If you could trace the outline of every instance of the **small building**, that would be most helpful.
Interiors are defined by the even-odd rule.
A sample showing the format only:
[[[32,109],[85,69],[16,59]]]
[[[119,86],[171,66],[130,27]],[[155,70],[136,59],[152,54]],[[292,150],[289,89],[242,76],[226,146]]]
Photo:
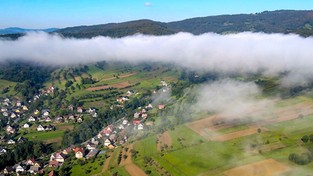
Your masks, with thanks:
[[[11,139],[7,141],[7,144],[11,144],[10,145],[17,143],[13,140]]]
[[[28,111],[28,107],[24,105],[23,107],[22,105],[22,109],[25,111]]]
[[[15,167],[8,166],[6,167],[5,168],[3,171],[4,174],[7,175],[11,174],[15,171],[14,168]]]
[[[30,159],[29,159],[24,163],[27,165],[31,166],[35,165],[35,161],[36,162],[34,158]]]
[[[27,128],[26,129],[30,127],[30,125],[26,123],[23,125],[23,128]]]
[[[51,162],[50,160],[48,166],[51,167],[58,167],[59,166],[59,162],[55,160],[52,160]]]
[[[99,150],[98,149],[94,149],[90,151],[86,156],[87,159],[94,157],[99,153]]]
[[[127,121],[126,119],[122,121],[122,123],[123,125],[127,125],[128,123],[128,119]]]
[[[39,171],[40,167],[38,166],[31,166],[29,170],[27,171],[32,174],[37,174]]]
[[[143,124],[139,124],[138,126],[138,130],[143,130]]]
[[[13,126],[8,125],[6,128],[6,132],[9,134],[14,134],[16,132],[15,128],[11,127]]]
[[[96,145],[92,143],[88,143],[86,146],[87,149],[89,150],[93,150],[97,148],[97,145]]]
[[[85,153],[84,149],[79,147],[77,147],[73,149],[74,153],[75,153],[75,157],[79,159],[83,158]]]
[[[165,109],[165,105],[164,104],[160,104],[159,106],[158,104],[158,109],[160,110]]]
[[[107,140],[104,140],[104,146],[107,147],[111,144],[111,141],[109,139],[105,139]]]
[[[81,107],[77,107],[77,113],[83,113],[83,108]]]
[[[62,153],[56,153],[56,157],[55,160],[60,163],[63,163],[65,160],[66,159],[66,155]]]
[[[45,128],[40,124],[39,126],[38,124],[37,131],[45,131]]]
[[[28,119],[28,122],[35,122],[37,120],[32,116],[31,115]]]
[[[20,165],[17,165],[15,168],[16,173],[23,172],[25,171],[25,168]]]
[[[16,118],[17,117],[15,113],[11,113],[10,117],[12,118]]]

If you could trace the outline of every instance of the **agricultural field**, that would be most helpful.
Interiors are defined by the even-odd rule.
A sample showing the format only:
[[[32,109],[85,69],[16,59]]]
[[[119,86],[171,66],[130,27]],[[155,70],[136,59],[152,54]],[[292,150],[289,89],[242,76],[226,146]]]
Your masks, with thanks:
[[[289,153],[305,151],[305,149],[300,147],[302,142],[298,140],[304,135],[312,134],[313,114],[312,110],[313,104],[311,99],[303,96],[292,98],[276,102],[274,112],[272,117],[265,117],[264,120],[259,120],[244,124],[233,125],[229,124],[219,125],[215,126],[212,120],[217,117],[215,115],[182,125],[177,126],[173,129],[157,135],[153,135],[135,143],[134,148],[139,152],[137,157],[133,160],[140,168],[151,170],[151,175],[159,175],[158,166],[163,168],[172,175],[222,175],[226,176],[241,175],[283,175],[306,174],[310,173],[308,168],[313,164],[302,166],[297,166],[288,159]],[[147,157],[151,157],[152,161],[147,164]],[[166,144],[168,147],[159,147]]]

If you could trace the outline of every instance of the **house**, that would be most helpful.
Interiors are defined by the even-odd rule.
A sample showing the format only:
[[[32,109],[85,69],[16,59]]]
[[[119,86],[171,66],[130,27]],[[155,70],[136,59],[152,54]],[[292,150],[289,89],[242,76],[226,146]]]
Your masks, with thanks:
[[[94,157],[99,153],[99,150],[98,149],[94,149],[90,151],[86,156],[87,159]]]
[[[19,109],[16,109],[15,111],[18,115],[21,111]]]
[[[96,145],[92,143],[88,143],[86,146],[87,149],[89,150],[93,150],[97,148],[97,145]]]
[[[132,90],[128,90],[127,93],[128,96],[130,96],[134,94],[134,91]]]
[[[21,102],[22,101],[17,101],[16,104],[17,107],[20,107],[22,105]]]
[[[122,121],[122,123],[123,125],[127,125],[128,123],[128,119],[127,121],[126,119]]]
[[[45,122],[51,122],[52,121],[50,117],[49,116],[45,118]]]
[[[119,125],[118,129],[123,130],[124,128],[125,127],[121,124],[122,125]]]
[[[165,105],[161,104],[159,106],[158,104],[158,109],[161,110],[165,108]]]
[[[69,105],[68,108],[71,112],[72,111],[74,110],[74,106],[73,105]]]
[[[23,107],[22,105],[22,109],[25,111],[28,111],[28,107],[24,105]]]
[[[45,131],[50,131],[55,130],[55,127],[52,125],[50,124],[44,127]]]
[[[60,163],[63,163],[65,161],[66,157],[66,155],[62,153],[56,153],[56,155],[55,160]]]
[[[4,117],[5,117],[9,116],[8,112],[4,112],[2,113]]]
[[[6,167],[5,168],[3,171],[4,174],[7,175],[8,175],[15,171],[14,168],[15,167],[8,166]]]
[[[91,141],[92,144],[99,145],[99,141],[94,138],[92,138]]]
[[[107,147],[111,144],[111,141],[108,139],[107,138],[104,142],[104,146]]]
[[[72,146],[68,147],[61,152],[66,155],[67,155],[71,153],[74,147],[75,149],[75,146],[74,145],[70,145]]]
[[[83,158],[84,157],[84,153],[85,153],[84,149],[79,147],[77,147],[73,149],[74,153],[75,153],[75,157],[79,159]]]
[[[115,147],[115,146],[111,144],[107,147],[110,149],[114,149]]]
[[[133,120],[133,125],[137,125],[141,123],[140,122],[139,120]]]
[[[28,119],[28,122],[35,122],[37,120],[32,116],[31,115]]]
[[[148,114],[142,114],[142,118],[146,119],[148,116]]]
[[[77,113],[83,113],[83,108],[81,107],[77,107]]]
[[[44,116],[49,116],[50,113],[49,110],[45,109],[47,110],[42,110],[43,117]]]
[[[29,128],[31,126],[29,124],[25,123],[23,126],[23,128]]]
[[[6,128],[6,132],[9,134],[13,134],[17,131],[11,126],[9,124]]]
[[[15,113],[11,113],[10,117],[12,118],[16,118],[17,117]]]
[[[50,160],[48,166],[51,167],[58,167],[59,166],[59,162],[55,160],[52,160],[51,162]]]
[[[8,140],[7,144],[15,144],[15,141],[11,139],[9,140]]]
[[[143,124],[139,124],[138,126],[138,130],[143,130]]]
[[[92,117],[96,118],[98,116],[96,112],[95,111],[92,115]]]
[[[38,124],[37,131],[45,131],[45,128],[40,124],[39,126]]]
[[[38,166],[31,166],[29,170],[27,171],[32,174],[37,174],[39,171],[40,167]]]
[[[39,113],[39,110],[36,109],[34,112],[35,115],[39,115],[40,111]]]
[[[15,168],[16,173],[20,172],[24,172],[25,170],[21,165],[17,165]]]
[[[134,115],[134,119],[136,119],[140,117],[140,113],[135,112]]]
[[[82,117],[78,117],[80,118],[77,118],[77,122],[80,123],[82,123],[83,120]]]
[[[8,151],[7,150],[1,147],[0,148],[0,155],[4,154]]]
[[[7,112],[7,108],[2,107],[1,110],[1,112]]]
[[[71,120],[75,120],[75,116],[73,115],[69,115],[68,119]]]
[[[148,109],[153,109],[153,108],[152,104],[148,104],[150,105],[146,106],[146,109],[150,110]]]
[[[27,165],[33,166],[35,163],[36,162],[34,158],[30,159],[29,159],[24,163]]]

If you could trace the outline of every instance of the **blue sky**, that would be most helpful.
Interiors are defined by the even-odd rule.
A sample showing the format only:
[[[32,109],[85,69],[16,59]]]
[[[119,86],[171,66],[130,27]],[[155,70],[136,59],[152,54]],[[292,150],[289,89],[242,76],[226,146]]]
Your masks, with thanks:
[[[309,10],[313,9],[313,0],[0,0],[0,28],[13,27],[33,28],[64,27],[82,25],[86,25],[101,24],[113,22],[120,22],[141,19],[150,19],[164,22],[180,20],[195,17],[226,14],[251,13],[261,12],[267,10],[293,9],[296,10]]]

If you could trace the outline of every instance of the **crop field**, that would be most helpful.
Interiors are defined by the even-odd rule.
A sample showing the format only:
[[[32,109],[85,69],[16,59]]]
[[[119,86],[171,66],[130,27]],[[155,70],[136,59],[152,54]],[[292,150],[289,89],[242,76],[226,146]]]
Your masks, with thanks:
[[[137,165],[143,169],[148,168],[152,171],[152,175],[157,175],[157,169],[154,165],[150,166],[146,166],[143,159],[145,156],[149,156],[159,165],[172,175],[204,175],[218,175],[222,176],[245,175],[277,175],[281,174],[286,175],[304,175],[310,173],[308,168],[313,164],[309,164],[303,168],[295,167],[295,164],[288,160],[289,153],[297,152],[304,152],[304,148],[299,147],[300,143],[299,139],[304,135],[308,135],[313,134],[313,129],[311,124],[313,124],[313,104],[311,100],[305,97],[296,97],[289,99],[276,102],[275,108],[273,109],[272,116],[264,117],[264,120],[259,119],[250,123],[230,124],[215,124],[216,119],[220,116],[214,115],[182,125],[177,126],[173,129],[161,134],[151,136],[135,143],[134,148],[139,151],[138,157],[134,160]],[[160,144],[166,144],[171,145],[167,148],[160,149]]]
[[[239,176],[237,175],[244,176],[251,176],[251,175],[255,176],[274,175],[279,175],[284,173],[290,170],[290,167],[281,163],[278,162],[278,161],[271,159],[266,159],[268,160],[264,160],[253,163],[246,165],[237,167],[224,172],[224,175],[227,176]]]

